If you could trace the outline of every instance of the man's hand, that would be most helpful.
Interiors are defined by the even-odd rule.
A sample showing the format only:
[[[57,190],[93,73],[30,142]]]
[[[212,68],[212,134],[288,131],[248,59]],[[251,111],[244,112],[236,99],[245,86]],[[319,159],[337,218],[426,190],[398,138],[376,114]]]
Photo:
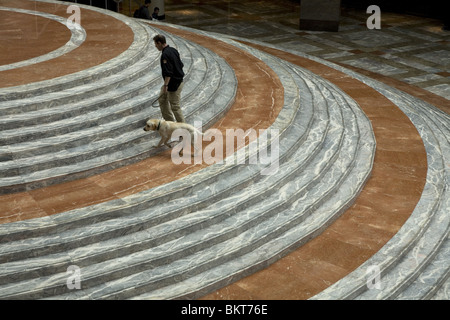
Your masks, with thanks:
[[[170,81],[171,77],[167,77],[167,75],[164,79],[164,85],[162,89],[163,89],[163,93],[167,93],[168,91],[168,85]]]

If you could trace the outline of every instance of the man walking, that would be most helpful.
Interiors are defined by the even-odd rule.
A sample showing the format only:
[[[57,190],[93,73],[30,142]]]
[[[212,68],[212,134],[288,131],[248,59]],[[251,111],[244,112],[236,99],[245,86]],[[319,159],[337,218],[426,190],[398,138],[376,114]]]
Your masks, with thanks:
[[[160,61],[162,72],[162,76],[164,80],[164,84],[161,90],[160,98],[158,100],[163,118],[167,121],[181,122],[185,122],[184,116],[180,107],[180,101],[182,89],[184,84],[183,81],[184,74],[183,69],[184,64],[181,60],[179,53],[176,49],[169,46],[166,42],[165,36],[161,35],[156,35],[153,39],[156,48],[162,52]]]

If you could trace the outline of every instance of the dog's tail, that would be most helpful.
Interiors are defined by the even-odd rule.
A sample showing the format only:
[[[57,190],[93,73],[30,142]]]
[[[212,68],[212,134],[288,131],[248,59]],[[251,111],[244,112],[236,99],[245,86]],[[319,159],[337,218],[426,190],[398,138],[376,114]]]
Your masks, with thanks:
[[[205,136],[205,134],[201,129],[203,128],[199,128],[194,126],[194,129],[196,133],[201,135],[204,136]]]

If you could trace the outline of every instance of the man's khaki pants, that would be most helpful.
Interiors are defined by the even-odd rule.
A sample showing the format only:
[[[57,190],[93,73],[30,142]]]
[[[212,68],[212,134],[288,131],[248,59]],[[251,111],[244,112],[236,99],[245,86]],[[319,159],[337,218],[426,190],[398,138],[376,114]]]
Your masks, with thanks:
[[[164,87],[162,87],[161,92],[160,98],[158,100],[162,115],[164,120],[168,121],[181,122],[185,122],[185,120],[180,106],[180,102],[182,89],[184,85],[183,81],[178,88],[177,91],[172,91],[174,92],[168,91],[167,93],[163,94]]]

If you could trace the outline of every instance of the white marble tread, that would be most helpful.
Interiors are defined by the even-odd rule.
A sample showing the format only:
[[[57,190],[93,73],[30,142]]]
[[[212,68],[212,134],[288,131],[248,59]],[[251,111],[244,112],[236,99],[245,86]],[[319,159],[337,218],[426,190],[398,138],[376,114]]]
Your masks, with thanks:
[[[160,88],[158,65],[152,62],[155,57],[151,54],[151,60],[143,61],[149,70],[140,77],[141,81],[150,81],[153,88],[126,100],[101,107],[97,105],[104,95],[92,98],[92,112],[80,113],[87,108],[86,104],[89,100],[76,101],[70,105],[64,104],[54,109],[56,113],[67,112],[66,107],[76,113],[71,117],[55,121],[47,123],[26,126],[26,122],[21,123],[23,130],[12,129],[6,130],[2,136],[4,142],[16,141],[5,146],[9,159],[0,162],[0,169],[5,177],[0,182],[3,192],[23,190],[60,182],[69,174],[74,174],[76,178],[101,172],[118,164],[120,159],[129,159],[124,164],[129,164],[134,156],[136,161],[148,156],[152,145],[156,145],[156,134],[145,133],[142,129],[147,118],[160,118],[159,109],[150,107],[150,102],[157,98]],[[229,109],[236,93],[236,79],[232,70],[227,63],[209,50],[203,49],[179,38],[169,36],[167,40],[183,47],[185,65],[187,70],[186,82],[182,103],[186,119],[190,122],[201,120],[208,126]],[[129,75],[125,73],[112,76],[127,79]],[[134,84],[138,88],[139,83],[137,79]],[[86,91],[82,87],[79,92]],[[109,96],[107,101],[113,101]],[[149,26],[145,29],[153,30]],[[145,87],[145,82],[140,84]]]
[[[274,124],[268,129],[278,129],[280,133],[280,166],[277,174],[271,177],[261,175],[262,165],[216,164],[182,179],[120,199],[47,217],[0,225],[0,298],[101,299],[123,298],[153,299],[196,298],[263,268],[319,234],[347,208],[357,196],[370,175],[375,151],[375,141],[370,122],[356,103],[332,84],[308,71],[234,41],[230,38],[204,32],[199,33],[227,42],[257,57],[266,63],[278,74],[285,89],[285,104]],[[312,59],[340,70],[371,86],[391,100],[410,118],[424,141],[429,168],[423,195],[413,213],[402,229],[375,255],[355,271],[312,299],[406,299],[410,297],[417,299],[447,296],[448,281],[449,179],[449,117],[422,101],[343,68],[317,58]],[[382,271],[382,280],[390,283],[389,290],[380,291],[366,290],[366,270],[369,265],[378,265]],[[82,290],[69,291],[66,286],[68,264],[80,265],[82,274]],[[310,57],[300,52],[292,52],[301,56]]]
[[[353,139],[349,139],[350,137],[354,137],[357,129],[356,123],[355,121],[351,121],[351,117],[345,116],[340,115],[342,111],[338,106],[343,103],[338,103],[333,100],[337,95],[329,94],[324,97],[324,92],[326,92],[326,87],[322,86],[312,90],[313,95],[315,95],[315,102],[316,108],[323,108],[323,105],[326,105],[326,101],[330,101],[331,105],[327,107],[328,111],[323,114],[324,115],[330,112],[332,116],[335,120],[333,120],[334,126],[333,124],[334,129],[327,130],[315,138],[314,137],[318,131],[316,130],[323,130],[323,126],[317,125],[314,126],[314,130],[310,130],[310,140],[309,144],[318,142],[317,137],[324,134],[326,131],[329,136],[337,135],[340,129],[343,132],[342,130],[347,131],[353,127],[353,134],[349,134],[349,132],[346,133],[347,139],[341,143],[339,139],[329,138],[328,143],[326,139],[322,141],[324,146],[317,154],[318,155],[322,152],[323,156],[317,156],[318,160],[309,160],[311,165],[315,163],[316,166],[321,166],[324,168],[330,167],[332,162],[325,160],[329,157],[336,158],[330,151],[334,149],[332,146],[334,144],[341,147],[350,148],[355,146]],[[325,171],[325,176],[329,175],[328,176],[329,181],[326,180],[321,182],[320,175],[317,176],[317,172],[322,171],[317,169],[305,170],[298,170],[299,174],[306,175],[304,179],[294,179],[293,181],[287,182],[288,184],[283,187],[282,190],[287,190],[284,192],[290,192],[295,191],[295,193],[302,193],[302,188],[298,187],[290,187],[288,183],[295,184],[301,183],[306,184],[303,190],[308,193],[308,192],[313,193],[306,186],[309,180],[311,185],[317,185],[322,184],[328,186],[328,188],[333,188],[333,181],[340,175],[344,174],[346,177],[344,168],[346,168],[348,164],[352,162],[351,158],[348,158],[349,151],[342,151],[342,154],[346,156],[340,161],[337,161],[335,169],[331,170]],[[299,161],[299,163],[304,163],[308,157],[312,153],[305,153],[302,148],[297,151],[298,155],[295,152],[292,157],[295,161]],[[318,85],[314,83],[315,82],[308,79],[302,79],[300,75],[303,74],[300,72],[293,76],[296,77],[298,82],[300,78],[303,83],[303,87],[306,83],[311,89]],[[288,177],[292,170],[291,167],[293,164],[291,159],[290,161],[283,164],[283,168],[286,172],[285,176]],[[225,198],[222,202],[229,202],[230,208],[232,210],[235,205],[235,200],[232,198]],[[274,194],[273,197],[279,201],[281,201],[280,203],[282,206],[284,202],[284,206],[289,205],[290,202],[286,202],[282,201],[286,199],[283,196],[280,200],[278,194]],[[263,189],[264,191],[264,184],[260,185],[261,186],[256,185],[256,188],[253,193],[256,195],[260,194]],[[221,212],[213,208],[210,208],[205,210],[207,218],[211,213],[217,213]],[[306,95],[304,90],[300,91],[302,97],[304,94],[305,100],[304,101],[308,102],[310,98]],[[265,209],[268,206],[256,202],[254,205],[258,206]],[[243,203],[242,212],[243,217],[247,216],[245,209],[245,203]],[[348,121],[348,125],[346,126],[339,125],[343,120]],[[325,192],[320,188],[318,187],[316,192],[318,192],[318,197],[320,197],[319,194]],[[176,227],[171,220],[170,223],[166,223],[168,227]],[[300,205],[305,205],[304,201],[297,200],[296,203]],[[167,229],[160,229],[166,231],[161,231],[161,235],[167,234]],[[222,227],[213,225],[212,228],[218,228],[218,230],[224,229]],[[352,188],[356,185],[354,180],[352,178],[351,182]],[[357,111],[358,113],[358,109],[354,102],[350,102]],[[232,216],[228,218],[236,221],[237,217]],[[284,139],[289,139],[290,135],[285,134]],[[273,227],[275,225],[271,222],[266,224]],[[187,221],[193,218],[190,216],[186,216]],[[211,231],[209,234],[217,234],[217,230],[216,232]],[[292,215],[286,215],[286,217],[292,219]],[[246,231],[250,234],[254,234],[254,231]],[[312,196],[310,201],[318,198]],[[264,229],[258,228],[260,230],[257,232],[263,232]],[[370,129],[370,125],[366,126],[366,130]],[[306,147],[308,140],[305,140],[304,144]],[[370,170],[370,166],[366,171],[366,175]],[[219,202],[216,206],[218,207],[222,207]],[[245,193],[239,196],[247,196],[247,194]],[[269,199],[268,203],[275,201]],[[174,246],[169,241],[169,246]],[[151,251],[147,250],[149,253],[153,253],[152,249]],[[64,257],[62,257],[62,263],[64,263]],[[112,263],[109,268],[115,266]],[[365,121],[368,121],[363,117],[361,118]],[[167,253],[167,250],[163,250],[161,251]],[[311,178],[307,178],[308,175],[311,175]],[[304,117],[300,117],[300,120],[304,119]],[[273,181],[270,179],[265,179],[268,181]],[[365,180],[361,179],[359,183]],[[108,264],[105,264],[105,267],[108,267]],[[92,280],[92,283],[95,283],[95,280]],[[180,218],[184,219],[185,215]],[[196,232],[201,235],[200,231]],[[170,205],[166,206],[170,209]],[[296,127],[290,126],[294,129]],[[274,206],[275,211],[276,210],[276,206]],[[199,215],[201,211],[196,214]],[[140,253],[135,254],[143,254],[139,251]],[[284,81],[288,81],[285,78]],[[321,118],[324,120],[327,118]],[[354,194],[351,191],[350,194]],[[296,197],[292,198],[296,200]],[[183,239],[187,239],[184,236]],[[85,251],[89,253],[89,250]],[[47,280],[51,282],[51,279]],[[120,282],[122,280],[116,280]],[[277,212],[272,210],[274,213]],[[365,157],[366,160],[369,159]],[[325,191],[326,195],[328,193]],[[185,243],[183,241],[181,244]],[[345,100],[340,101],[344,102]],[[195,239],[195,236],[192,237]],[[347,161],[347,165],[345,164]],[[258,211],[254,211],[255,213]],[[153,232],[150,234],[154,234]],[[174,206],[175,208],[175,201]],[[70,229],[69,232],[70,235]]]

